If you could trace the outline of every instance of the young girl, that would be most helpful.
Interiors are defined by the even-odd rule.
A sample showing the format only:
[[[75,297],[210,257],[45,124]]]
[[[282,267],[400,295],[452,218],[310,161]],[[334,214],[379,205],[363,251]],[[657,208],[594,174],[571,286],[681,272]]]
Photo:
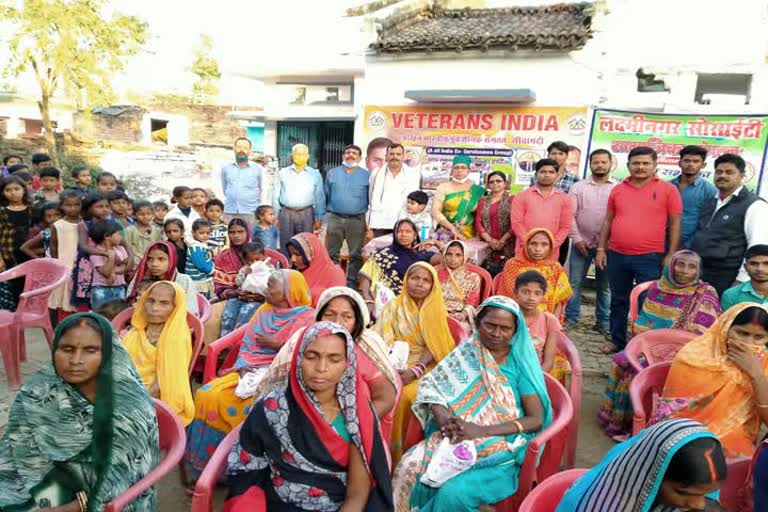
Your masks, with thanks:
[[[171,209],[165,217],[166,222],[171,219],[177,219],[182,222],[184,239],[187,244],[193,243],[192,230],[192,224],[201,217],[193,207],[193,192],[189,187],[183,186],[178,186],[173,189],[173,198],[172,202],[175,202],[175,206]]]
[[[65,265],[70,268],[74,267],[78,252],[78,230],[81,222],[82,192],[76,189],[70,189],[62,192],[60,197],[61,201],[60,206],[63,216],[51,226],[50,245],[51,257],[59,259]],[[72,278],[66,280],[63,286],[52,291],[49,300],[49,309],[58,310],[58,316],[60,320],[69,314],[76,311],[70,300],[73,287]]]
[[[267,205],[261,205],[255,210],[255,215],[257,220],[253,228],[253,238],[260,241],[267,248],[277,250],[278,246],[278,231],[275,225],[276,217],[274,207]]]
[[[2,258],[0,262],[0,272],[9,269],[29,259],[25,253],[21,251],[21,246],[27,239],[31,224],[30,193],[24,180],[16,176],[8,176],[2,180],[0,187],[0,254]],[[18,298],[24,288],[24,279],[20,278],[0,284],[0,309],[15,310]]]
[[[164,223],[164,233],[167,240],[172,243],[177,253],[176,266],[178,272],[183,273],[186,269],[187,249],[187,245],[184,238],[184,224],[179,218],[171,218]]]
[[[207,191],[201,188],[192,188],[192,207],[198,214],[201,219],[206,219],[206,204],[209,198]]]
[[[122,226],[117,222],[110,220],[103,220],[93,224],[89,230],[90,239],[107,255],[96,254],[90,255],[90,261],[94,269],[91,290],[91,303],[92,309],[97,310],[105,303],[114,299],[123,299],[125,295],[125,275],[128,271],[129,259],[128,253],[122,245]]]
[[[154,225],[153,220],[153,213],[151,203],[144,200],[137,200],[134,205],[135,209],[134,223],[125,229],[125,239],[133,254],[134,263],[138,264],[139,260],[143,257],[147,247],[153,242],[162,240],[163,236],[163,232],[162,227]]]
[[[195,283],[196,288],[198,292],[204,295],[207,299],[211,299],[213,295],[213,280],[214,266],[212,252],[207,243],[209,239],[211,230],[210,221],[199,219],[193,223],[193,242],[187,246],[185,272]]]
[[[39,212],[40,222],[30,229],[28,240],[22,245],[20,249],[29,259],[33,259],[45,257],[50,257],[49,247],[50,241],[51,226],[62,217],[59,202],[45,202],[39,208]]]

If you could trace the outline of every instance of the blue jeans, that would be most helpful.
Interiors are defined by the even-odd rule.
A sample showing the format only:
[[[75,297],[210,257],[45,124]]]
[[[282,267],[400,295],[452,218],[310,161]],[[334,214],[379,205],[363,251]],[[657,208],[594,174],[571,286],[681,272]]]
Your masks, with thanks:
[[[96,311],[105,303],[115,299],[125,299],[125,286],[95,286],[90,289],[91,299],[91,304],[92,310]]]
[[[610,320],[610,330],[612,342],[622,351],[626,345],[627,339],[627,329],[629,310],[629,300],[632,289],[637,284],[658,279],[661,274],[664,253],[651,253],[636,255],[628,255],[609,250],[607,254],[607,266],[611,297]]]
[[[579,320],[580,312],[582,287],[590,266],[595,259],[596,249],[588,249],[587,256],[582,256],[580,252],[574,247],[571,251],[569,265],[569,281],[574,293],[568,302],[565,314],[566,319],[575,322]],[[596,269],[595,281],[596,291],[596,326],[604,328],[607,332],[609,325],[610,300],[611,296],[607,270]]]
[[[255,312],[263,303],[257,302],[245,302],[235,298],[230,298],[226,303],[221,316],[221,326],[220,337],[223,337],[249,321]]]

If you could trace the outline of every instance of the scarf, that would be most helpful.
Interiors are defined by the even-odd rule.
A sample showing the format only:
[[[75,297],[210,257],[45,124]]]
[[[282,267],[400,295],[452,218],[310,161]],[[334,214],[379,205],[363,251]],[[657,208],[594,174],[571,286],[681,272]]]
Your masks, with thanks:
[[[483,229],[490,233],[491,237],[498,240],[506,233],[511,231],[511,198],[508,192],[504,192],[500,200],[496,203],[492,203],[490,195],[481,198],[478,204],[478,208]],[[511,257],[514,252],[514,237],[505,246],[504,251],[491,251],[491,255],[495,260],[499,260]],[[492,209],[496,211],[492,214]]]
[[[391,245],[375,252],[369,259],[371,266],[376,268],[372,271],[367,271],[368,264],[359,272],[371,281],[372,291],[375,291],[375,287],[379,282],[391,289],[393,293],[399,295],[403,287],[403,280],[406,272],[414,263],[425,260],[425,253],[416,251],[414,247],[421,243],[419,231],[414,222],[408,219],[401,219],[394,224]],[[406,247],[397,242],[397,230],[402,223],[409,223],[416,233],[416,238],[411,247]]]
[[[178,414],[186,427],[194,418],[194,405],[189,380],[189,368],[192,356],[192,346],[191,333],[187,323],[186,294],[180,286],[171,281],[158,281],[150,286],[140,297],[135,307],[131,322],[131,328],[123,337],[122,342],[134,363],[145,386],[150,389],[156,380],[160,389],[160,399]],[[146,314],[145,306],[150,294],[159,285],[171,286],[175,292],[173,308],[165,323],[156,345],[152,344],[147,338],[146,329],[149,324]]]
[[[311,233],[299,233],[291,238],[286,245],[294,247],[302,256],[309,266],[301,272],[309,285],[312,297],[316,300],[325,289],[334,286],[344,286],[346,282],[346,276],[343,270],[331,260],[327,250],[318,237]]]
[[[149,252],[155,249],[160,249],[168,255],[169,261],[169,265],[165,274],[158,279],[159,280],[176,282],[177,272],[177,256],[176,247],[171,242],[165,241],[157,241],[151,243],[147,248],[138,265],[135,276],[131,281],[128,287],[127,301],[131,303],[135,301],[138,294],[138,291],[146,276],[148,281],[152,280],[148,273],[147,262]]]
[[[216,294],[220,296],[225,291],[235,287],[235,281],[238,271],[245,265],[245,258],[242,252],[242,245],[233,245],[230,240],[229,248],[222,251],[214,258],[214,283]],[[234,225],[240,226],[244,228],[246,232],[246,243],[251,240],[251,230],[247,222],[238,218],[233,218],[228,225],[228,231]]]

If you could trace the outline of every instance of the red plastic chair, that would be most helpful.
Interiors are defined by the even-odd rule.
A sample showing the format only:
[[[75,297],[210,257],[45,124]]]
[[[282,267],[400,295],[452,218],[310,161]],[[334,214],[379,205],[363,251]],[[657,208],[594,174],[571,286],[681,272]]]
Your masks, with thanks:
[[[745,492],[750,481],[753,458],[744,457],[727,461],[727,477],[725,482],[721,485],[719,501],[723,508],[730,511],[743,510],[751,510],[751,502],[748,509],[743,501],[753,499],[751,493]]]
[[[279,269],[290,269],[291,267],[289,260],[283,254],[278,251],[272,249],[266,248],[264,251],[265,255],[271,259],[273,263],[277,264]]]
[[[456,347],[468,336],[464,328],[459,321],[451,317],[447,317],[447,321],[449,329],[454,340]]]
[[[227,459],[232,448],[238,439],[242,425],[241,423],[231,431],[222,441],[216,449],[196,482],[193,493],[191,509],[192,512],[211,512],[213,509],[213,493],[218,481],[224,473],[227,467]]]
[[[204,295],[197,293],[196,296],[198,308],[198,316],[200,320],[203,325],[209,319],[212,313],[212,308],[210,303]]]
[[[482,302],[490,296],[491,296],[493,289],[493,279],[488,271],[481,267],[477,266],[473,264],[467,263],[466,266],[468,270],[479,275],[482,281],[480,293],[480,302]]]
[[[166,455],[160,463],[141,480],[119,495],[105,506],[104,512],[119,512],[139,496],[157,483],[177,466],[184,455],[186,444],[186,434],[183,424],[176,414],[165,404],[157,400],[153,399],[157,416],[159,435],[159,447],[161,451],[165,451]]]
[[[633,409],[633,436],[646,427],[647,423],[653,412],[655,397],[662,394],[665,382],[671,367],[671,362],[662,362],[643,369],[635,376],[630,385],[630,398]]]
[[[558,350],[565,356],[569,363],[571,368],[570,376],[568,386],[568,391],[574,411],[573,417],[569,430],[564,465],[566,469],[572,469],[575,465],[575,456],[578,440],[578,434],[580,418],[580,412],[582,389],[582,366],[578,349],[565,333],[561,332],[558,338]]]
[[[635,286],[631,292],[630,297],[630,329],[632,334],[634,334],[634,324],[638,317],[640,308],[639,303],[640,295],[650,289],[656,281],[646,281],[648,282],[641,283]]]
[[[26,351],[25,328],[42,328],[48,343],[52,347],[54,333],[49,316],[48,301],[51,292],[64,284],[72,270],[58,260],[50,258],[40,258],[25,262],[0,274],[0,283],[21,277],[25,278],[23,291],[19,297],[17,308],[15,312],[0,309],[0,351],[6,371],[9,387],[16,388],[21,384],[20,361],[26,361]]]
[[[587,469],[571,469],[551,476],[537,485],[528,495],[522,503],[518,512],[555,512],[558,505],[567,490],[577,479],[588,471]]]
[[[627,345],[624,352],[630,364],[639,372],[644,368],[640,361],[641,354],[644,356],[649,366],[661,362],[667,362],[671,361],[680,349],[687,343],[699,335],[687,331],[676,329],[658,329],[644,332],[637,335],[632,338]]]
[[[199,357],[202,350],[204,339],[204,328],[200,318],[187,311],[187,322],[190,328],[192,335],[193,352],[189,367],[189,374],[192,375],[196,362]],[[112,325],[119,334],[130,327],[131,318],[135,308],[131,307],[120,312],[112,321]]]
[[[496,275],[493,279],[493,295],[498,295],[502,276],[501,273]]]
[[[244,334],[248,324],[245,324],[219,339],[208,345],[207,348],[202,384],[206,384],[216,378],[219,372],[217,372],[219,356],[225,350],[229,348],[231,349],[221,365],[221,370],[227,370],[234,366]]]

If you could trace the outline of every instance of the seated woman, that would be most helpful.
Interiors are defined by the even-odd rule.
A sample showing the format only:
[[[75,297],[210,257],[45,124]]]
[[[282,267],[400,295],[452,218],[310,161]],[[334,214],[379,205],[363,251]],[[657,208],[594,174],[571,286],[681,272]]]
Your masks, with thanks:
[[[647,428],[628,440],[612,448],[600,463],[578,479],[566,492],[555,512],[675,511],[688,510],[723,510],[717,503],[717,491],[726,478],[726,463],[721,445],[716,436],[699,423],[688,420],[672,420]]]
[[[9,420],[0,444],[0,510],[101,511],[111,501],[145,476],[159,463],[157,418],[152,402],[109,322],[93,312],[69,316],[56,327],[52,348],[54,361],[27,380],[11,406]],[[122,509],[128,512],[157,511],[155,490],[151,488]]]
[[[384,439],[388,442],[391,435],[393,412],[401,385],[399,376],[390,363],[388,348],[377,332],[365,327],[370,323],[369,313],[363,298],[355,291],[346,287],[331,287],[319,297],[315,320],[335,322],[349,331],[358,349],[357,354],[358,371],[362,377],[363,383],[367,386],[372,403],[381,422],[381,428]],[[290,340],[282,347],[270,366],[267,374],[262,380],[255,393],[257,400],[276,388],[287,385],[291,360],[296,347],[304,333],[303,329],[294,333]]]
[[[223,438],[247,416],[253,402],[252,396],[242,398],[235,393],[242,376],[249,372],[265,372],[280,349],[296,331],[313,323],[315,314],[311,306],[311,299],[306,281],[300,272],[292,270],[277,270],[269,277],[265,303],[256,311],[246,328],[234,367],[227,373],[203,386],[195,393],[194,420],[189,428],[186,457],[193,474],[201,473],[211,455]]]
[[[750,482],[746,482],[745,488],[753,490],[753,501],[754,505],[753,510],[756,511],[768,510],[768,439],[764,439],[754,456],[751,474],[752,478]]]
[[[135,275],[128,285],[126,301],[133,304],[139,296],[145,291],[148,286],[157,281],[173,281],[185,291],[188,312],[198,315],[199,311],[197,300],[197,291],[191,278],[185,274],[178,272],[176,266],[176,251],[171,243],[164,241],[157,241],[150,244],[138,264]]]
[[[523,246],[519,254],[507,262],[501,274],[500,284],[497,293],[504,296],[514,298],[514,286],[518,275],[528,270],[535,270],[544,276],[548,284],[545,299],[540,306],[541,310],[551,313],[562,322],[565,305],[573,293],[565,270],[556,259],[551,257],[554,244],[554,236],[545,228],[534,228],[528,232],[523,242]]]
[[[485,195],[485,189],[473,183],[469,177],[471,162],[471,158],[467,155],[458,155],[453,158],[449,181],[439,184],[433,197],[432,208],[432,216],[440,228],[450,233],[453,238],[460,240],[470,239],[475,237],[474,219],[479,200]]]
[[[509,193],[509,188],[506,174],[500,171],[493,171],[487,175],[487,187],[490,194],[479,199],[475,221],[475,234],[482,240],[489,244],[490,251],[483,265],[486,270],[494,277],[501,272],[506,262],[514,256],[515,239],[511,226],[511,210],[512,198]]]
[[[492,296],[478,308],[473,338],[462,343],[420,381],[413,409],[425,431],[425,440],[417,444],[404,455],[394,474],[393,483],[397,511],[418,510],[422,512],[458,510],[477,510],[482,505],[492,505],[516,493],[521,461],[517,454],[507,448],[519,435],[528,440],[552,422],[552,411],[543,375],[521,311],[514,301],[506,297]],[[437,489],[422,484],[419,479],[428,466],[434,452],[443,437],[449,437],[451,441],[474,440],[478,451],[478,462],[470,469],[450,479]]]
[[[334,512],[339,510],[381,512],[392,510],[392,491],[385,445],[380,433],[377,419],[357,370],[355,345],[349,333],[339,325],[328,322],[320,322],[308,328],[293,354],[288,384],[275,389],[255,403],[240,432],[240,446],[250,456],[240,458],[230,482],[230,493],[224,509],[232,512],[257,510],[286,511],[310,510],[324,512]]]
[[[122,335],[122,342],[138,371],[140,377],[152,396],[163,401],[179,416],[186,427],[194,418],[194,407],[189,377],[189,367],[192,356],[192,345],[191,334],[186,318],[186,293],[177,285],[169,281],[158,281],[153,284],[142,294],[137,303],[131,321],[131,328]]]
[[[396,465],[402,455],[404,438],[412,414],[411,407],[416,396],[419,379],[425,375],[455,347],[447,322],[447,312],[436,270],[428,263],[420,262],[412,265],[405,275],[402,293],[386,305],[381,316],[377,321],[375,329],[382,337],[386,345],[390,347],[397,341],[407,342],[410,346],[407,368],[398,371],[402,381],[403,389],[395,411],[390,447],[393,465]]]
[[[657,407],[656,421],[668,418],[687,418],[700,422],[719,438],[729,459],[753,455],[761,424],[768,425],[768,328],[768,306],[742,302],[725,312],[708,331],[686,344],[675,356]]]
[[[327,250],[318,237],[311,233],[299,233],[290,239],[286,244],[291,257],[292,268],[301,272],[309,285],[312,296],[316,301],[324,290],[333,286],[344,286],[346,282],[346,276],[343,270],[331,260]]]
[[[467,269],[467,249],[465,244],[457,239],[445,245],[443,251],[443,263],[437,266],[438,277],[442,287],[443,298],[449,315],[461,323],[466,333],[472,333],[472,325],[475,313],[475,308],[479,305],[482,282],[480,275]]]
[[[697,254],[687,249],[675,253],[669,263],[664,269],[661,277],[648,292],[635,325],[635,333],[664,328],[680,329],[699,334],[705,332],[717,319],[721,312],[717,294],[713,287],[699,279],[701,268],[701,260]],[[631,432],[633,413],[629,395],[629,386],[636,373],[623,352],[614,355],[614,362],[605,392],[605,399],[597,418],[608,435],[622,439]]]

